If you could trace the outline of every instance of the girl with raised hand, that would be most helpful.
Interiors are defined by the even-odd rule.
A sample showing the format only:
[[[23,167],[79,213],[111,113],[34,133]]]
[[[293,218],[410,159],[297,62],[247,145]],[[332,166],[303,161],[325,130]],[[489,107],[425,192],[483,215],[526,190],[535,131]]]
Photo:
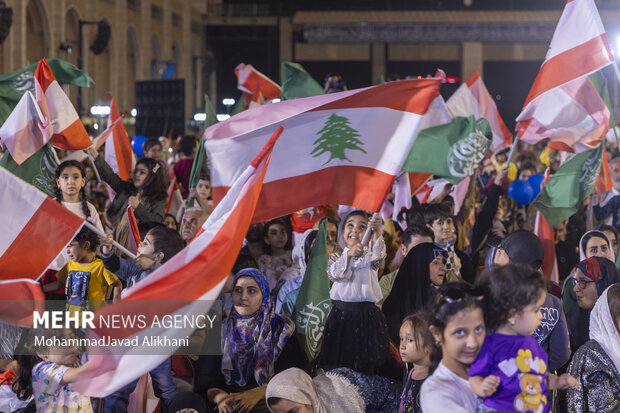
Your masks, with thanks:
[[[479,353],[468,374],[471,387],[477,395],[484,399],[479,412],[531,411],[539,413],[552,411],[547,396],[547,389],[565,389],[576,386],[577,382],[572,376],[565,374],[559,377],[549,373],[547,368],[548,356],[532,335],[542,321],[541,309],[546,297],[546,283],[541,273],[528,266],[512,264],[495,268],[482,274],[479,281],[480,286],[487,292],[489,299],[489,310],[486,315],[486,326],[495,332],[487,336]]]

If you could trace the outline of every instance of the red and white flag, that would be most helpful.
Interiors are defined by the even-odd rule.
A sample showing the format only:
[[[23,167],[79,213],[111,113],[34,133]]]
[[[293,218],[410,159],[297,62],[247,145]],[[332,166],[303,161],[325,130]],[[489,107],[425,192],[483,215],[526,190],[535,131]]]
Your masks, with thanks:
[[[180,188],[177,181],[176,176],[172,176],[170,184],[168,190],[168,199],[166,211],[165,210],[166,214],[170,214],[176,217],[179,210],[183,204],[183,200]]]
[[[133,209],[129,204],[127,208],[128,217],[128,221],[130,230],[129,237],[129,249],[132,253],[137,255],[138,251],[138,247],[141,242],[141,239],[137,223]]]
[[[0,141],[4,144],[16,163],[21,164],[50,140],[53,133],[53,129],[51,124],[42,113],[34,97],[30,91],[26,91],[21,98],[16,106],[0,129]]]
[[[617,69],[600,16],[593,0],[568,0],[552,38],[549,50],[525,102],[521,113],[517,118],[517,134],[520,139],[528,143],[533,144],[548,138],[554,148],[572,152],[583,152],[598,146],[604,138],[609,128],[610,112],[588,76],[608,66],[613,64],[617,79]]]
[[[77,215],[73,213],[34,187],[23,181],[5,169],[0,167],[0,216],[5,217],[0,237],[0,281],[14,280],[20,278],[38,279],[50,264],[74,237],[81,227],[84,221]]]
[[[91,146],[91,141],[77,113],[70,100],[63,90],[53,74],[45,58],[43,58],[39,63],[35,72],[35,86],[36,98],[42,113],[51,123],[53,127],[53,134],[51,141],[54,146],[67,150],[76,150],[85,149]]]
[[[536,215],[534,232],[543,243],[544,251],[544,259],[541,268],[545,276],[550,280],[559,283],[559,274],[555,249],[555,237],[553,229],[548,223],[540,211],[536,211]],[[544,176],[543,183],[543,187],[549,180],[549,169],[547,169]]]
[[[279,85],[249,64],[240,63],[235,69],[235,74],[238,80],[238,89],[242,91],[246,99],[246,103],[251,107],[251,102],[255,102],[255,106],[260,100],[280,98],[281,89]]]
[[[202,227],[203,232],[184,249],[148,276],[127,290],[123,299],[98,311],[94,318],[126,314],[145,314],[145,325],[135,324],[126,328],[109,329],[104,327],[93,330],[94,337],[109,337],[120,339],[131,339],[138,337],[141,344],[144,337],[151,336],[173,339],[187,338],[193,331],[188,322],[177,328],[168,328],[164,325],[157,325],[150,322],[150,315],[167,314],[173,319],[203,315],[207,312],[211,304],[208,300],[215,300],[234,264],[252,219],[275,142],[281,131],[280,127],[234,182],[226,196],[214,210]],[[144,347],[128,347],[120,354],[89,354],[89,359],[93,364],[93,369],[80,378],[73,386],[77,392],[93,397],[104,397],[151,370],[168,358],[171,354],[144,355]],[[155,314],[146,314],[152,309]]]
[[[110,166],[119,176],[123,180],[128,182],[131,178],[131,174],[135,166],[136,160],[129,138],[125,130],[123,123],[118,121],[122,119],[114,97],[109,92],[110,102],[110,112],[108,116],[108,127],[112,132],[112,140],[107,142],[105,146],[105,160]]]
[[[512,143],[512,135],[504,123],[499,113],[495,102],[489,93],[478,71],[475,71],[454,93],[448,100],[447,104],[452,116],[461,116],[466,117],[472,115],[476,118],[485,118],[489,123],[493,134],[492,149],[508,146]]]
[[[437,93],[441,82],[437,78],[392,82],[368,88],[292,100],[255,108],[209,127],[205,132],[205,144],[211,164],[211,174],[214,202],[218,202],[252,157],[267,141],[275,125],[284,125],[284,131],[274,150],[272,164],[267,173],[261,197],[254,217],[255,221],[262,221],[313,206],[333,204],[349,205],[369,211],[378,211],[401,168],[412,144],[424,115]]]

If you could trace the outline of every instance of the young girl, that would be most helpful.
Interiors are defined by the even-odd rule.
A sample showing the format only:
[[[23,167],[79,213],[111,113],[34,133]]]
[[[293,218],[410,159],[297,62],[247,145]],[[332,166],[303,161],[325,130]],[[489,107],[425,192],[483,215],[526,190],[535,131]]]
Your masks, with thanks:
[[[471,366],[469,373],[469,381],[472,388],[477,395],[484,399],[479,411],[549,412],[551,408],[547,399],[547,389],[564,389],[575,387],[578,383],[572,376],[565,374],[559,377],[550,374],[547,370],[547,355],[532,335],[540,324],[542,317],[541,308],[546,297],[546,284],[542,274],[528,266],[511,264],[506,266],[498,267],[481,275],[480,284],[488,293],[490,301],[489,308],[494,310],[488,312],[486,316],[488,328],[496,332],[487,336],[475,362]]]
[[[103,232],[103,227],[96,209],[87,199],[85,190],[86,178],[86,172],[83,164],[74,160],[69,160],[61,163],[57,168],[55,173],[56,189],[56,200],[74,213],[89,221]]]
[[[87,371],[91,367],[89,362],[80,365],[78,354],[75,350],[65,347],[49,347],[42,345],[35,346],[35,337],[56,338],[62,339],[68,336],[67,332],[62,330],[33,330],[28,340],[28,355],[19,356],[19,374],[13,385],[13,390],[23,401],[33,395],[36,403],[37,412],[62,412],[69,411],[77,413],[87,413],[93,411],[89,397],[76,393],[69,384],[76,382],[81,374]]]
[[[421,412],[420,400],[419,395],[422,384],[429,374],[430,358],[430,353],[432,346],[432,338],[430,335],[427,322],[422,316],[416,314],[406,317],[403,321],[400,330],[400,345],[399,347],[401,358],[405,364],[411,363],[412,367],[406,375],[404,387],[401,398],[399,413],[412,413]]]
[[[368,214],[360,210],[349,212],[344,221],[342,236],[346,246],[340,256],[333,254],[329,257],[328,276],[334,283],[329,293],[333,306],[327,319],[324,332],[324,339],[318,360],[319,365],[327,369],[339,367],[348,367],[363,373],[373,374],[375,369],[386,362],[389,355],[389,335],[385,317],[376,304],[382,297],[378,279],[378,271],[386,257],[385,246],[380,228],[380,217],[376,216],[369,220]],[[373,235],[369,247],[362,246],[362,240],[368,226],[372,227]]]
[[[435,341],[431,354],[431,369],[432,375],[425,380],[420,391],[422,412],[446,412],[467,413],[475,412],[480,401],[467,382],[470,365],[476,358],[484,340],[485,330],[483,311],[483,295],[481,290],[474,289],[461,282],[442,284],[428,307],[428,316],[429,330]]]
[[[209,174],[205,171],[200,171],[199,179],[194,190],[190,189],[190,195],[195,196],[195,203],[209,214],[213,211],[213,202],[211,199],[211,182]]]
[[[95,160],[95,164],[103,180],[116,192],[116,196],[107,209],[106,214],[109,221],[116,225],[114,233],[114,239],[125,247],[129,246],[129,224],[127,216],[127,206],[132,205],[137,223],[144,222],[163,223],[165,211],[167,204],[167,191],[163,169],[155,159],[143,158],[139,160],[134,168],[132,182],[122,181],[93,147],[88,150]]]
[[[264,226],[263,235],[263,239],[266,246],[266,254],[261,255],[258,260],[259,270],[265,274],[269,283],[270,290],[275,294],[281,285],[280,279],[283,272],[292,265],[292,243],[290,234],[286,223],[280,219],[275,219],[270,221]]]

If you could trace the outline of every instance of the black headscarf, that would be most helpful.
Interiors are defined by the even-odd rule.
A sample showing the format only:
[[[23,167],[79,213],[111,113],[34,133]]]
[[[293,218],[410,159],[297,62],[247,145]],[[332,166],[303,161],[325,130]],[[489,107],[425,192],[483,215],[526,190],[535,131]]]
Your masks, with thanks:
[[[447,255],[446,251],[432,243],[421,243],[410,250],[402,262],[390,293],[383,304],[382,309],[386,317],[391,340],[399,342],[399,332],[402,321],[405,317],[422,309],[426,304],[433,293],[430,277],[430,264],[437,255]]]

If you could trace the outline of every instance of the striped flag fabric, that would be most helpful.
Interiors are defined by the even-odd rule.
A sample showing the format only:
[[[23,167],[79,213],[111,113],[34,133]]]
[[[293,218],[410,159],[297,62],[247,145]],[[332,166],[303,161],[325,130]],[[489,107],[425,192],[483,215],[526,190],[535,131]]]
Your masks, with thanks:
[[[241,63],[235,68],[235,74],[238,80],[238,89],[244,93],[248,105],[252,102],[257,102],[262,94],[262,99],[274,99],[280,97],[281,90],[279,85],[262,73],[255,69],[252,65]]]
[[[111,93],[108,93],[110,100],[110,112],[108,116],[108,127],[111,131],[112,140],[107,142],[105,146],[105,160],[119,177],[125,181],[129,181],[136,162],[135,155],[130,143],[130,140],[125,130],[120,113],[114,98]]]
[[[165,214],[170,214],[176,217],[179,210],[183,204],[183,200],[177,180],[175,175],[171,178],[171,182],[168,189],[168,200]]]
[[[0,142],[5,145],[15,162],[20,165],[27,159],[34,154],[40,149],[51,139],[53,132],[53,128],[50,122],[42,113],[34,97],[30,91],[26,91],[21,98],[16,106],[0,129]]]
[[[543,243],[544,251],[544,259],[541,268],[546,278],[559,284],[559,274],[555,249],[555,237],[553,229],[548,223],[540,211],[537,211],[535,222],[534,232]],[[549,182],[549,169],[547,169],[544,176],[543,185]]]
[[[517,136],[528,144],[534,144],[544,139],[550,139],[552,147],[569,152],[585,152],[598,146],[604,138],[609,128],[610,112],[589,76],[608,68],[617,83],[618,71],[600,16],[593,0],[568,0],[555,31],[546,57],[526,99],[521,113],[517,118]]]
[[[285,129],[274,150],[272,165],[267,173],[254,220],[263,221],[314,206],[332,204],[349,205],[369,211],[378,211],[399,172],[425,113],[439,90],[440,79],[422,79],[393,82],[368,88],[279,102],[240,113],[229,119],[207,128],[205,134],[207,153],[211,163],[211,174],[214,202],[218,202],[258,149],[268,140],[274,125],[281,124]]]
[[[484,118],[488,120],[493,134],[493,138],[491,149],[494,149],[511,145],[512,141],[512,135],[500,116],[497,106],[486,87],[479,72],[476,70],[472,74],[452,95],[446,102],[452,116],[461,116],[466,117],[472,115],[476,118]]]
[[[147,316],[146,327],[136,324],[128,328],[97,328],[90,332],[91,337],[110,337],[119,339],[150,336],[174,338],[184,338],[194,331],[190,328],[166,328],[149,322],[149,314],[145,314],[145,306],[154,313],[180,317],[205,314],[211,304],[207,300],[215,300],[234,264],[252,219],[275,143],[280,133],[279,129],[234,182],[226,196],[214,210],[202,227],[202,232],[193,242],[148,276],[126,291],[126,295],[121,301],[102,308],[95,314],[95,318],[124,314],[143,314]],[[152,369],[168,358],[171,354],[143,355],[143,348],[127,347],[121,354],[101,354],[101,351],[90,352],[89,359],[93,364],[93,369],[84,375],[73,387],[77,392],[93,397],[104,397]]]
[[[133,209],[131,205],[128,205],[127,209],[128,217],[128,221],[130,229],[129,238],[129,249],[132,253],[137,254],[138,252],[138,247],[141,242],[141,239],[137,223]]]
[[[0,216],[4,217],[3,229],[0,238],[0,281],[14,280],[19,278],[38,279],[44,272],[48,266],[74,237],[82,226],[84,220],[47,196],[42,192],[18,178],[5,169],[0,167]],[[32,250],[35,245],[37,250]]]
[[[67,150],[78,150],[90,147],[91,141],[76,111],[67,95],[64,92],[51,70],[45,58],[43,58],[39,63],[35,72],[35,84],[36,98],[42,112],[51,122],[53,126],[53,135],[50,142],[55,146]]]
[[[38,281],[27,278],[20,278],[8,280],[0,280],[0,318],[3,322],[30,328],[33,324],[33,311],[42,311],[45,307],[45,296]]]

